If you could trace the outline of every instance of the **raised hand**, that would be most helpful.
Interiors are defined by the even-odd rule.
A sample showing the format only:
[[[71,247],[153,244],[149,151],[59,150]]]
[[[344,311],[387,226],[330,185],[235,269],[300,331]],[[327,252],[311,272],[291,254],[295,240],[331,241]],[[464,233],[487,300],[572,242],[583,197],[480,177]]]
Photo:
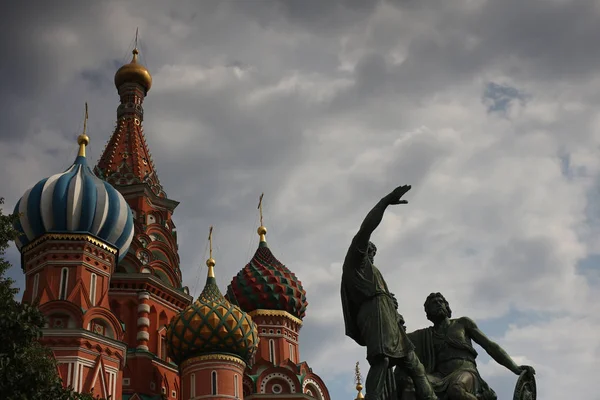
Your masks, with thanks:
[[[390,194],[386,196],[386,199],[389,205],[407,204],[408,202],[405,200],[400,199],[411,189],[411,185],[402,185],[404,186],[400,186],[393,190]]]
[[[522,366],[519,366],[520,371],[522,372],[526,371],[530,373],[531,375],[535,375],[535,369],[533,367],[525,365],[520,365]]]

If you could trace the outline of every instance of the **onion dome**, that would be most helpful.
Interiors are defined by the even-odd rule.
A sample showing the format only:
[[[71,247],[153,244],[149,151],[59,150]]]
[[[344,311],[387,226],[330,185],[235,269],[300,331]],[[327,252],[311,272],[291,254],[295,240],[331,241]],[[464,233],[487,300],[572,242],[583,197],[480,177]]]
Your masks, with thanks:
[[[274,256],[267,245],[265,236],[267,231],[264,226],[260,226],[257,231],[260,237],[259,246],[250,262],[233,278],[231,283],[228,287],[227,296],[228,300],[240,306],[244,311],[249,312],[259,309],[285,311],[297,318],[302,319],[305,315],[307,305],[306,292],[298,278]]]
[[[122,195],[108,183],[98,178],[88,166],[85,151],[90,140],[85,132],[78,137],[79,153],[72,166],[63,172],[41,180],[24,194],[16,204],[14,212],[21,215],[14,228],[20,233],[16,243],[19,250],[39,237],[48,233],[72,233],[89,234],[118,249],[119,261],[126,254],[134,235],[132,212]]]
[[[216,283],[214,272],[215,261],[211,258],[207,259],[208,273],[206,284],[198,299],[173,318],[168,326],[166,336],[169,356],[178,364],[192,357],[207,354],[227,354],[236,356],[245,361],[249,361],[256,352],[258,344],[258,333],[257,328],[251,317],[237,306],[232,304],[223,297]]]
[[[120,67],[115,74],[114,81],[116,88],[119,89],[123,84],[130,83],[135,83],[144,87],[146,93],[149,91],[152,85],[152,78],[146,67],[138,63],[138,56],[139,52],[137,48],[134,48],[131,62]]]

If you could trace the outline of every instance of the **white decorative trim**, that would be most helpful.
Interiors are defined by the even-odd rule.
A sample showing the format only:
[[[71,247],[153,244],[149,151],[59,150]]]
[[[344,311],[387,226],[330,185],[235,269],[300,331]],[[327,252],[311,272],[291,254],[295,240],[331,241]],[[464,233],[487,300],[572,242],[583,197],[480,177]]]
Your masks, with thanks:
[[[87,339],[94,340],[108,346],[112,346],[117,348],[121,350],[125,355],[127,348],[127,344],[118,340],[98,335],[86,330],[82,329],[42,329],[43,337],[57,336],[60,337],[82,337]]]
[[[144,345],[138,345],[137,348],[138,350],[142,350],[147,351],[149,350],[148,346]]]
[[[74,372],[73,377],[72,386],[75,391],[78,391],[78,385],[79,379],[78,380],[79,369],[79,365],[81,365],[77,362],[75,362],[74,365]]]
[[[96,299],[97,279],[97,275],[93,272],[90,277],[90,294],[89,292],[90,297],[90,301],[92,306],[96,306]]]
[[[286,381],[289,385],[290,393],[295,393],[296,391],[296,387],[294,381],[287,375],[282,373],[276,372],[270,374],[264,378],[261,382],[261,384],[259,389],[259,393],[264,394],[266,393],[266,388],[267,384],[270,380],[275,378],[279,378]]]
[[[324,400],[325,398],[324,394],[318,383],[312,379],[308,378],[305,378],[302,384],[302,392],[305,392],[306,388],[309,384],[317,390],[319,395],[319,399],[317,400]]]
[[[78,387],[77,391],[81,391],[81,390],[83,387],[82,382],[83,384],[83,378],[84,366],[85,365],[81,364],[79,366],[78,386]]]
[[[139,304],[137,309],[138,313],[143,313],[141,312],[149,313],[150,311],[150,305],[148,304]]]
[[[148,327],[150,324],[149,318],[145,317],[139,317],[137,320],[137,326],[139,327],[144,326]]]
[[[270,362],[275,363],[276,363],[277,355],[276,356],[275,344],[274,339],[269,339],[268,345],[269,353],[269,358]]]
[[[238,374],[234,374],[234,396],[237,398],[239,398],[239,378]]]
[[[66,363],[72,361],[77,361],[82,363],[90,368],[94,366],[94,360],[87,359],[82,357],[74,356],[56,356],[57,363]],[[100,354],[96,351],[90,350],[84,347],[75,346],[73,347],[69,347],[47,346],[54,351],[66,351],[64,350],[70,351],[74,350],[91,355],[95,358]],[[105,354],[102,354],[103,359],[108,361],[113,362],[119,365],[120,361],[119,359],[114,357],[110,357]],[[108,366],[104,366],[106,370],[113,370],[118,372],[118,368]]]
[[[136,339],[139,340],[149,340],[149,332],[145,331],[138,331],[137,334]]]
[[[150,297],[150,293],[146,291],[142,291],[138,293],[138,299],[149,299]]]

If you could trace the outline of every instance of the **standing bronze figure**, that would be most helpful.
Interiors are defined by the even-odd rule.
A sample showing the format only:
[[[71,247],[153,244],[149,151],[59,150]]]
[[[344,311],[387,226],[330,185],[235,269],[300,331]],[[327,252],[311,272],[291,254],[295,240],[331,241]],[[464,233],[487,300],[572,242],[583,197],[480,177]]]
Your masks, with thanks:
[[[439,398],[443,400],[497,400],[496,394],[481,377],[477,369],[476,362],[477,352],[473,347],[472,342],[479,344],[494,360],[516,374],[521,376],[515,392],[515,399],[535,399],[535,370],[529,366],[519,366],[512,359],[498,344],[490,340],[468,316],[450,320],[452,313],[449,304],[441,293],[431,293],[426,300],[424,306],[427,317],[433,323],[432,327],[421,329],[408,334],[411,342],[416,346],[415,350],[427,371],[427,377]],[[400,400],[408,400],[410,394],[402,395],[410,381],[404,370],[395,369]]]
[[[397,399],[393,369],[395,365],[413,379],[417,398],[421,400],[437,400],[436,395],[426,377],[424,368],[415,354],[414,348],[408,339],[403,327],[404,320],[397,310],[398,304],[395,296],[390,292],[382,275],[373,263],[377,248],[370,240],[371,235],[381,222],[386,208],[391,205],[408,204],[402,198],[410,189],[409,184],[397,188],[380,200],[365,218],[358,232],[354,237],[344,260],[341,287],[341,296],[346,333],[360,345],[367,347],[367,357],[370,367],[366,380],[366,400],[382,400]]]

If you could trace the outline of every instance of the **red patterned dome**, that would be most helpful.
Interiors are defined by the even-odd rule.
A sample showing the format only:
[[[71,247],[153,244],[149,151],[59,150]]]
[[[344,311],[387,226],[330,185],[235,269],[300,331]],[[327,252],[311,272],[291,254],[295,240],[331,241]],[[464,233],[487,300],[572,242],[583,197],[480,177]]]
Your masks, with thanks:
[[[228,287],[226,298],[233,304],[237,305],[247,313],[258,309],[286,311],[296,318],[302,319],[305,315],[307,306],[306,293],[297,277],[273,255],[265,240],[266,228],[261,226],[258,232],[261,237],[259,246],[254,256],[248,264],[233,278],[231,283]]]

